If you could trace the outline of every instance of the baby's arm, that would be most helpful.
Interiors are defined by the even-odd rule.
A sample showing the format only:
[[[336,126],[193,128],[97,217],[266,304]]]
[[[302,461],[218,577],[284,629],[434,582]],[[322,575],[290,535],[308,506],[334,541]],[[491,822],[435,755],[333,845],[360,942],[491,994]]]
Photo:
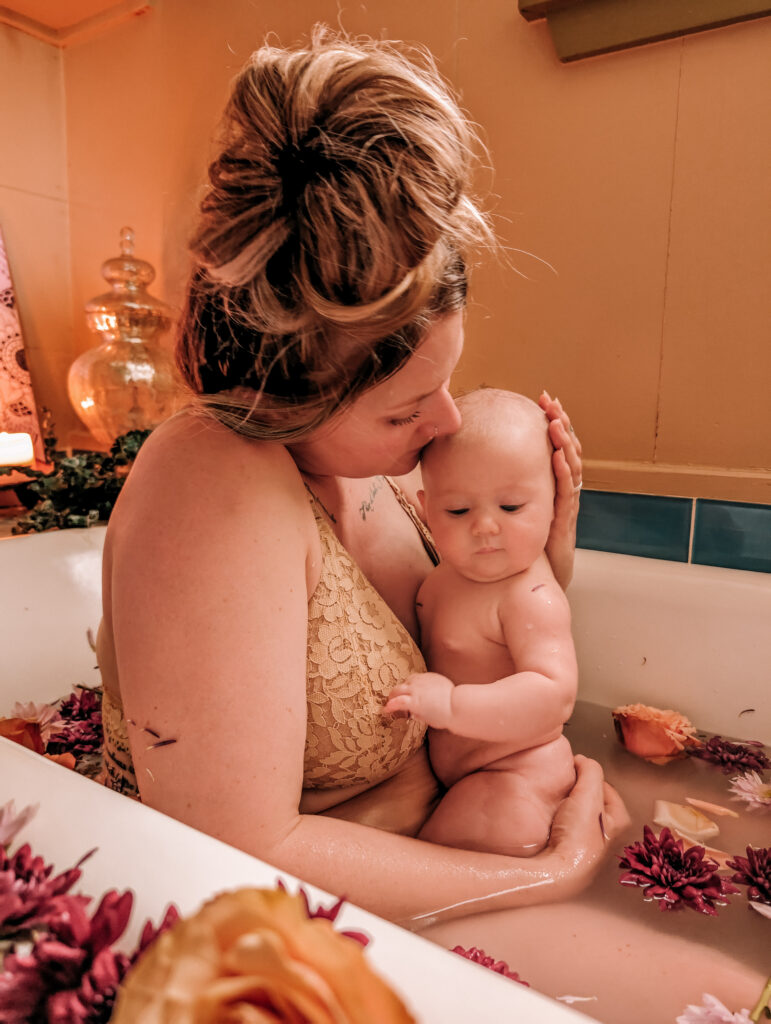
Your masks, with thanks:
[[[570,611],[567,599],[554,579],[530,589],[513,586],[499,606],[499,618],[516,672],[487,684],[454,684],[448,677],[432,672],[413,674],[393,690],[384,709],[385,713],[410,714],[431,726],[468,738],[511,743],[514,749],[526,749],[554,737],[571,713],[577,689],[577,668],[570,626]]]

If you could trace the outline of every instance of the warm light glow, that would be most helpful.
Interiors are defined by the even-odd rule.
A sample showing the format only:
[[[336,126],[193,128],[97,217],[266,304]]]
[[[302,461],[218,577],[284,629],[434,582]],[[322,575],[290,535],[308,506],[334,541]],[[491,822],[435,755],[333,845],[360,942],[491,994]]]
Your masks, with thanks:
[[[88,409],[94,406],[95,403],[93,398],[87,397],[80,401],[80,404],[83,409]]]
[[[30,466],[34,460],[34,453],[32,439],[28,433],[14,433],[0,432],[0,466]]]

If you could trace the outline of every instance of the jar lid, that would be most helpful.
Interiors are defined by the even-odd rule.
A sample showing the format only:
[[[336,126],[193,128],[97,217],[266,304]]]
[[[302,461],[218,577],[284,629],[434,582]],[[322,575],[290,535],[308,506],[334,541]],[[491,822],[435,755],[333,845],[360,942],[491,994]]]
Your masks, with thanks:
[[[148,293],[146,287],[155,279],[155,270],[151,263],[134,256],[134,231],[129,227],[122,227],[120,234],[120,255],[105,261],[101,269],[102,275],[111,286],[111,290],[90,300],[85,307],[87,324],[91,330],[108,337],[121,337],[127,339],[145,340],[168,328],[173,320],[171,307]]]

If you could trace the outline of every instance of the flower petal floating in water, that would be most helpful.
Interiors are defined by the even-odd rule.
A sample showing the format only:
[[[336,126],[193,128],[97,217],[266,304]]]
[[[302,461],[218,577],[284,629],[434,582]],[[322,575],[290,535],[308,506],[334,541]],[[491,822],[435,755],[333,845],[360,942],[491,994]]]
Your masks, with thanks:
[[[664,764],[675,758],[684,756],[684,750],[699,744],[694,726],[685,716],[671,709],[664,710],[639,703],[618,707],[612,712],[617,735],[622,744],[633,754],[657,764]]]
[[[661,911],[680,909],[687,907],[715,917],[717,913],[716,907],[728,903],[727,896],[740,890],[717,874],[718,864],[705,856],[705,849],[698,845],[685,850],[683,841],[675,839],[670,830],[664,826],[658,837],[647,824],[644,828],[644,839],[625,847],[619,866],[626,873],[618,880],[623,884],[643,887],[645,900],[658,900]]]
[[[765,782],[758,771],[750,771],[732,778],[729,789],[734,794],[731,799],[744,801],[752,810],[764,809],[771,810],[771,783]]]
[[[756,911],[766,918],[771,919],[771,906],[760,902],[751,900],[748,904],[754,911]]]
[[[15,806],[15,801],[12,799],[0,808],[0,846],[7,847],[17,834],[37,812],[39,805],[29,805],[17,813]]]
[[[771,767],[771,760],[763,753],[762,744],[751,743],[747,744],[733,742],[716,735],[690,752],[692,756],[696,757],[720,766],[725,773],[729,774],[738,770],[744,772],[752,770],[761,771]]]
[[[717,816],[728,816],[738,818],[739,814],[732,809],[706,801],[686,796],[685,799],[688,804],[699,809],[713,814]]]
[[[492,957],[486,954],[483,950],[473,946],[468,948],[457,945],[450,951],[470,960],[523,985],[529,988],[529,983],[520,978],[517,972],[511,971],[506,963],[501,960],[497,961]]]
[[[749,1010],[743,1009],[737,1013],[733,1013],[721,1002],[713,996],[705,993],[703,997],[703,1002],[701,1006],[689,1005],[683,1013],[676,1018],[676,1024],[743,1024],[750,1021]]]
[[[662,800],[656,800],[654,804],[654,813],[653,820],[655,824],[675,829],[693,842],[697,843],[714,837],[720,833],[717,824],[693,807]]]
[[[736,856],[728,863],[728,867],[736,872],[732,877],[732,881],[747,887],[747,895],[749,900],[771,905],[771,848],[755,848],[749,845],[746,849],[747,857]]]

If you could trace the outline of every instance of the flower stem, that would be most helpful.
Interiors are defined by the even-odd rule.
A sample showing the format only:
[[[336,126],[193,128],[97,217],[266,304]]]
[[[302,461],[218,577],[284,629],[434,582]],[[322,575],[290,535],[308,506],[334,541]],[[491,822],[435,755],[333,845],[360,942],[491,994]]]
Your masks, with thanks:
[[[760,998],[750,1014],[750,1020],[754,1022],[758,1022],[765,1008],[767,1016],[771,1016],[771,977],[769,977],[761,993]]]

